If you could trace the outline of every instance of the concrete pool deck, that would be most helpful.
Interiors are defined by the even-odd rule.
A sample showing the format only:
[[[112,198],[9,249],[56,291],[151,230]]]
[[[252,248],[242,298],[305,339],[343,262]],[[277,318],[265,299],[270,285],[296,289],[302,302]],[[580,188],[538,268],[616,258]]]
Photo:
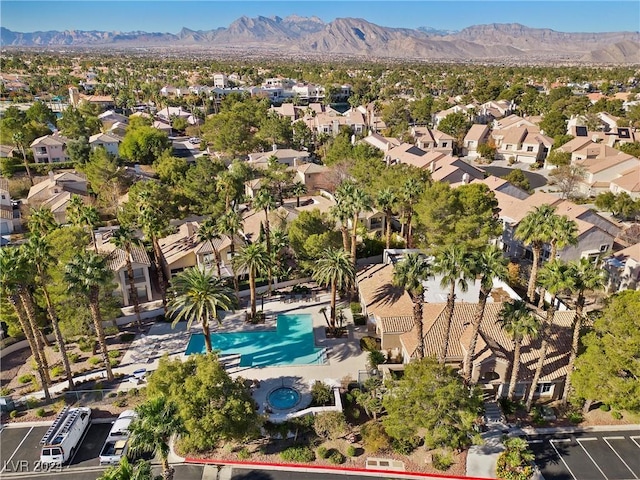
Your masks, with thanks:
[[[367,335],[366,326],[355,327],[351,321],[350,311],[346,308],[344,312],[348,322],[348,337],[340,339],[327,339],[325,333],[326,322],[320,309],[326,306],[328,315],[330,297],[329,293],[321,293],[315,302],[302,301],[286,303],[278,299],[264,299],[265,323],[253,325],[244,322],[246,308],[224,315],[221,326],[212,325],[211,332],[230,332],[275,329],[277,314],[308,314],[312,315],[314,340],[317,347],[326,349],[326,363],[282,366],[244,367],[230,365],[227,369],[232,377],[239,377],[260,381],[260,387],[252,389],[261,411],[264,407],[267,394],[274,389],[283,385],[283,381],[288,385],[294,384],[309,387],[317,380],[332,384],[340,384],[344,378],[358,380],[358,372],[366,368],[366,352],[361,351],[359,341],[362,337]],[[180,322],[173,330],[170,323],[155,323],[147,334],[141,334],[136,337],[122,359],[121,366],[114,370],[127,374],[132,374],[134,370],[145,369],[150,372],[156,369],[160,358],[166,353],[171,359],[178,358],[184,361],[187,357],[184,353],[192,333],[202,333],[200,326],[194,324],[188,332],[185,322]],[[134,387],[123,384],[120,389],[126,389]]]

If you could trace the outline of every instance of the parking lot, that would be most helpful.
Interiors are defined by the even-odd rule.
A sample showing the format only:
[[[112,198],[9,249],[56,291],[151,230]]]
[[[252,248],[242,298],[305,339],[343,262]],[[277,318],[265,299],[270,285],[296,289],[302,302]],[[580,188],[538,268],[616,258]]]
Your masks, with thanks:
[[[0,432],[0,450],[2,457],[0,476],[5,477],[15,474],[23,475],[29,473],[36,474],[40,473],[47,474],[47,467],[39,463],[41,446],[40,441],[47,430],[48,426],[5,428]],[[99,466],[98,456],[111,427],[111,423],[94,423],[89,428],[80,446],[67,464],[63,466],[62,470],[94,468]],[[53,469],[49,474],[55,473]]]
[[[536,456],[536,462],[545,480],[631,480],[640,479],[640,429],[636,430],[589,433],[560,434],[528,437],[530,447]]]

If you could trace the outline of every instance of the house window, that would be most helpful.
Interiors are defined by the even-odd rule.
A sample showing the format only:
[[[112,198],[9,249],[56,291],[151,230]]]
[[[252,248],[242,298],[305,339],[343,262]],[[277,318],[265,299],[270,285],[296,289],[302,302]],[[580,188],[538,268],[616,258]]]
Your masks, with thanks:
[[[139,302],[145,302],[149,301],[149,299],[147,295],[147,291],[146,287],[142,286],[143,287],[137,287],[136,289]]]
[[[600,246],[600,252],[604,252],[608,251],[609,247],[608,243]]]
[[[447,147],[448,143],[447,145],[447,142],[443,142],[442,145],[443,148]]]
[[[533,146],[528,146],[527,148],[527,152],[533,152],[534,148]]]
[[[509,144],[505,145],[505,150],[511,150],[511,146],[512,145]]]
[[[545,382],[547,383],[538,383],[537,387],[536,388],[536,393],[540,394],[541,395],[546,395],[551,393],[553,389],[553,384],[551,383]]]
[[[36,153],[40,155],[46,155],[47,153],[47,151],[45,147],[37,147],[36,149]]]

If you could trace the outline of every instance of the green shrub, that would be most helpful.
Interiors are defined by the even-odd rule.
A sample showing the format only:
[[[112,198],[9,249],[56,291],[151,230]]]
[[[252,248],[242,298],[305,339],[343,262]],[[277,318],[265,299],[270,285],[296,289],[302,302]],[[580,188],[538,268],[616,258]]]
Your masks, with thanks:
[[[134,388],[130,389],[129,392],[128,392],[130,396],[138,396],[139,394],[139,390],[137,388]]]
[[[380,350],[380,342],[377,338],[367,336],[369,337],[363,337],[360,341],[360,346],[363,351],[371,351]]]
[[[58,366],[54,366],[51,370],[51,377],[57,377],[63,375],[65,372],[64,367],[57,365]]]
[[[120,363],[120,360],[118,359],[113,359],[113,358],[109,360],[110,367],[111,366],[113,368],[117,367]]]
[[[432,463],[435,468],[440,471],[446,471],[452,466],[454,462],[453,458],[450,453],[435,453],[432,457]]]
[[[296,446],[288,448],[280,453],[280,457],[285,461],[300,463],[307,463],[311,462],[315,460],[315,454],[309,447],[305,446]]]
[[[390,440],[382,424],[376,421],[365,424],[361,429],[362,441],[364,447],[368,452],[373,453],[388,449],[390,446]]]
[[[128,406],[127,405],[127,399],[125,398],[119,398],[113,402],[113,405],[120,408]]]
[[[370,351],[368,355],[368,362],[370,366],[372,369],[376,369],[379,365],[384,363],[386,359],[382,351],[378,350],[373,350],[375,351]]]
[[[623,417],[622,413],[621,413],[617,411],[613,411],[611,414],[612,417],[617,420],[621,420]]]
[[[58,345],[56,344],[55,343],[52,347],[52,350],[55,352],[59,352],[60,350]]]
[[[346,452],[347,456],[352,457],[358,456],[357,455],[357,450],[353,445],[349,445],[347,448]]]
[[[110,392],[107,396],[109,398],[114,398],[118,396],[118,393],[114,392]]]
[[[358,302],[351,302],[350,305],[350,309],[353,315],[362,313],[362,307],[360,303]]]
[[[93,351],[94,344],[95,344],[94,340],[90,339],[85,338],[87,337],[82,337],[78,342],[78,347],[80,351],[85,353],[88,352]]]
[[[337,464],[336,465],[344,463],[345,459],[345,457],[342,453],[337,450],[334,450],[329,457],[329,461],[333,464]]]
[[[26,401],[26,405],[28,409],[32,409],[38,406],[40,402],[39,400],[33,397],[29,397]]]
[[[352,418],[356,420],[360,418],[361,412],[360,408],[358,406],[354,406],[350,411],[350,416],[351,414]]]
[[[318,447],[318,448],[316,452],[318,457],[322,459],[326,459],[329,455],[329,452],[327,448],[323,446]]]
[[[93,366],[95,366],[102,362],[102,360],[101,358],[96,356],[97,357],[91,357],[89,360],[89,364]]]
[[[77,363],[80,359],[80,355],[76,353],[72,353],[68,355],[68,360],[69,358],[70,363]]]
[[[508,415],[513,414],[516,410],[517,404],[513,401],[509,399],[506,397],[502,397],[498,399],[498,402],[502,411],[504,415]]]
[[[35,380],[35,377],[31,374],[26,374],[19,377],[18,378],[18,382],[21,384],[26,384],[31,382]]]
[[[121,351],[117,350],[113,350],[108,352],[108,357],[112,359],[116,359],[120,357],[121,353]]]
[[[346,422],[343,412],[333,411],[320,413],[314,417],[314,430],[319,437],[331,439],[335,439],[339,438],[347,433],[349,428]]]
[[[243,460],[245,460],[249,458],[250,457],[250,453],[246,447],[244,447],[238,451],[237,454],[238,459]]]
[[[421,440],[418,438],[396,439],[395,438],[391,440],[391,446],[394,452],[403,455],[408,455],[412,453],[420,444]]]
[[[44,408],[40,407],[42,408],[38,408],[35,413],[37,417],[41,418],[45,416],[46,412]]]
[[[135,337],[135,334],[133,333],[127,333],[129,332],[120,334],[119,338],[121,342],[126,343],[132,342]]]
[[[610,411],[611,407],[607,404],[603,404],[598,408],[602,411],[603,411],[607,412]]]
[[[105,326],[104,331],[105,335],[109,336],[118,334],[119,332],[119,328],[116,326],[110,325],[106,327]]]
[[[358,326],[362,326],[366,325],[366,317],[360,314],[355,314],[353,315],[354,325]]]
[[[1,389],[0,387],[0,396],[6,396],[10,395],[12,391],[10,388],[6,387],[2,387]]]
[[[123,390],[122,390],[118,392],[117,391],[117,396],[122,397],[127,396],[127,391]]]
[[[567,416],[568,420],[572,423],[577,424],[582,422],[583,421],[583,417],[581,413],[579,412],[570,412]]]
[[[312,387],[311,391],[312,399],[312,404],[318,406],[322,406],[326,405],[330,403],[332,399],[332,392],[331,387],[320,381],[316,381]]]
[[[18,418],[17,417],[19,413],[17,410],[13,410],[9,413],[9,417],[12,419]]]

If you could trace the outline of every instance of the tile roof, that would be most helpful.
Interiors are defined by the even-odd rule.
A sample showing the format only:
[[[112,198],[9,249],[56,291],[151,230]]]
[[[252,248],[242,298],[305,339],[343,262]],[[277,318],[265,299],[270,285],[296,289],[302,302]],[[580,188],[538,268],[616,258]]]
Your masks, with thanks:
[[[488,125],[478,124],[473,124],[467,133],[464,138],[464,142],[471,141],[479,141],[487,136],[489,132],[489,128]]]
[[[398,316],[413,316],[413,304],[408,293],[401,287],[396,287],[392,285],[393,273],[393,265],[379,264],[363,267],[357,273],[359,295],[366,308],[367,313],[375,315],[379,318]]]
[[[159,241],[162,252],[168,265],[172,264],[181,258],[191,253],[198,254],[214,253],[208,242],[200,242],[197,234],[200,224],[194,221],[188,221],[179,226],[177,232],[167,236]],[[230,238],[225,235],[221,235],[221,238],[214,240],[215,246],[220,249],[224,248],[230,244]]]
[[[110,269],[115,272],[119,271],[121,269],[126,267],[126,254],[125,250],[116,247],[112,244],[108,243],[99,247],[99,250],[106,253],[109,249],[106,245],[112,245],[112,248],[107,257],[107,264]],[[151,265],[149,257],[145,249],[140,246],[132,245],[131,250],[130,261],[134,264],[149,266]]]
[[[627,171],[623,172],[621,176],[610,182],[629,192],[633,192],[640,193],[640,164]]]
[[[414,317],[405,315],[403,316],[385,317],[381,318],[379,324],[381,332],[386,333],[403,333],[412,330],[414,326]]]
[[[575,311],[555,312],[553,325],[550,331],[548,350],[542,372],[541,381],[549,381],[561,378],[566,374],[572,336],[572,327],[575,316]],[[487,303],[480,331],[481,340],[476,347],[476,354],[482,358],[497,356],[513,362],[513,341],[497,322],[503,303]],[[467,350],[471,335],[471,324],[477,308],[477,303],[457,303],[454,308],[447,359],[452,361],[461,360]],[[425,355],[438,356],[442,350],[448,317],[445,303],[439,312],[435,309],[424,315],[424,331]],[[535,372],[536,363],[540,356],[541,338],[533,339],[525,336],[521,351],[521,363],[519,375],[520,380],[531,380]],[[416,347],[415,332],[409,331],[401,335],[401,341],[411,356],[415,356]]]

